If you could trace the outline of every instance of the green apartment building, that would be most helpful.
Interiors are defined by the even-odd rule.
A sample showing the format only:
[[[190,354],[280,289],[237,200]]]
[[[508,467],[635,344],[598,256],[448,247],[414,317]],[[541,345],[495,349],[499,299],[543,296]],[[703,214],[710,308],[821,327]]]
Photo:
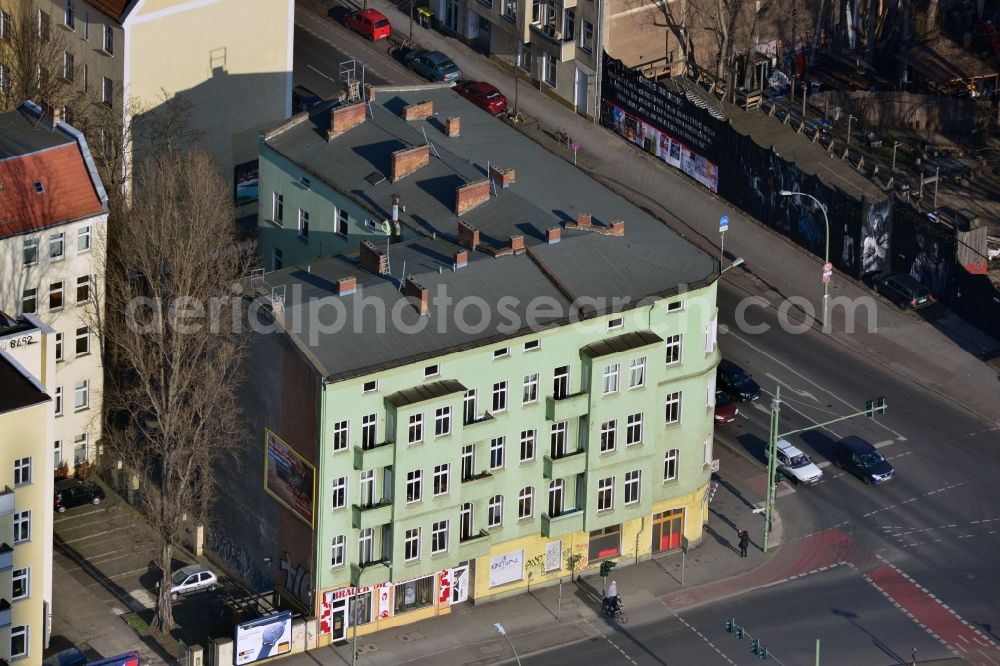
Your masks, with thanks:
[[[624,564],[701,540],[707,516],[706,492],[711,472],[715,370],[718,363],[716,293],[718,262],[581,172],[441,86],[374,89],[371,105],[322,105],[261,137],[261,201],[283,194],[284,221],[270,222],[262,203],[260,226],[273,225],[271,241],[262,241],[262,260],[293,244],[297,264],[254,276],[253,287],[259,297],[244,400],[248,430],[239,472],[224,475],[225,493],[208,544],[214,558],[256,588],[277,587],[319,623],[320,645],[345,638],[353,624],[360,634],[449,612],[453,604],[494,599],[595,567],[608,558]],[[304,180],[326,195],[305,235],[290,223],[301,215],[287,207]],[[336,210],[357,211],[358,225],[339,235],[349,251],[328,257],[313,233],[319,223],[335,235]],[[389,218],[392,244],[380,229]]]

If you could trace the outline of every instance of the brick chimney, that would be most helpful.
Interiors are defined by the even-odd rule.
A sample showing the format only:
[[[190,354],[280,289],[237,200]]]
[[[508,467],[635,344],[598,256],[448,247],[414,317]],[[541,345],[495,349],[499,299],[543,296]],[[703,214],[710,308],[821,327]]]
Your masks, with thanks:
[[[490,197],[490,185],[488,180],[484,180],[473,183],[470,183],[456,188],[455,209],[455,213],[459,216],[488,201]]]
[[[514,252],[523,252],[525,248],[523,235],[518,234],[510,237],[510,249]]]
[[[338,279],[337,283],[337,294],[340,296],[346,296],[356,292],[357,284],[355,276],[349,276]]]
[[[454,253],[453,264],[453,268],[456,270],[461,269],[467,267],[468,261],[468,250],[462,250]]]
[[[446,124],[446,135],[450,138],[460,137],[460,117],[452,117],[447,119]]]
[[[433,115],[433,102],[428,100],[409,105],[403,108],[403,118],[405,121],[420,120],[425,120]]]
[[[458,228],[459,245],[475,251],[480,242],[480,237],[479,230],[468,223],[463,221],[458,221]]]
[[[376,94],[375,87],[370,84],[365,84],[365,100],[368,102],[372,102],[376,99]]]
[[[507,188],[516,181],[516,173],[514,169],[505,169],[495,165],[491,165],[489,171],[489,176],[502,190]]]
[[[559,243],[561,239],[561,228],[557,226],[547,229],[546,234],[546,239],[548,244],[552,244]]]
[[[365,240],[360,244],[360,257],[359,262],[363,268],[377,274],[382,275],[388,273],[388,257],[377,248],[371,241]]]
[[[586,213],[582,213],[577,215],[577,219],[576,224],[580,227],[589,228],[592,222],[592,218],[591,214]]]
[[[427,315],[429,306],[429,290],[424,287],[419,283],[415,281],[413,277],[409,276],[406,280],[404,289],[405,297],[416,300],[416,306],[420,315]]]
[[[390,181],[395,182],[429,164],[429,146],[425,144],[421,146],[395,151],[391,156]]]
[[[620,219],[613,221],[611,225],[610,232],[611,236],[623,236],[625,231],[624,221]]]
[[[331,110],[331,117],[330,128],[327,133],[327,140],[329,141],[341,135],[348,130],[365,122],[367,106],[362,101],[354,104],[337,107]]]

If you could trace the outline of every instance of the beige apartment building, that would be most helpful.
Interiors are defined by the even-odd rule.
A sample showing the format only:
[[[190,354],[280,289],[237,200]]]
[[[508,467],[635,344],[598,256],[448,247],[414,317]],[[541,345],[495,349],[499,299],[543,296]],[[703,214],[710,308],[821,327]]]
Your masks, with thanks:
[[[107,216],[106,195],[82,133],[62,122],[55,127],[40,120],[40,109],[29,101],[16,110],[0,115],[0,264],[0,311],[8,316],[33,314],[53,329],[53,366],[45,381],[51,388],[54,428],[50,444],[53,467],[65,462],[71,474],[77,463],[94,460],[101,435],[101,402],[103,374],[93,313],[103,298],[102,270]]]
[[[51,391],[52,377],[55,366],[55,338],[53,330],[31,315],[15,318],[0,313],[0,425],[0,577],[0,663],[39,664],[50,629],[52,588],[53,451],[49,444],[53,436],[54,420]]]

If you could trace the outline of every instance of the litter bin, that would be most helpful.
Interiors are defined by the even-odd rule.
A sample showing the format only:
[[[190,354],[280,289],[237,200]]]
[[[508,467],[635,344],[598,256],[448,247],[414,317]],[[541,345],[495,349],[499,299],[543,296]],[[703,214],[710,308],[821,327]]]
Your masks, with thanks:
[[[417,9],[418,21],[421,27],[430,28],[432,25],[434,13],[429,7],[421,7]]]

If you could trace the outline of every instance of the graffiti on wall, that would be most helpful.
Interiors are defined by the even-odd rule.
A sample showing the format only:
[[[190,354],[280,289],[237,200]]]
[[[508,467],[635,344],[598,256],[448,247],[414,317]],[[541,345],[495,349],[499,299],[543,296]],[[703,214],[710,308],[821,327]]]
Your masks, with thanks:
[[[936,299],[946,300],[950,297],[949,288],[952,267],[956,259],[956,239],[954,229],[938,223],[908,205],[900,204],[895,214],[896,223],[889,231],[892,237],[892,258],[891,262],[893,271],[910,275],[925,285]]]
[[[868,205],[862,226],[861,241],[862,246],[861,267],[861,276],[888,270],[891,232],[891,198],[884,201]]]
[[[208,530],[207,548],[218,556],[221,561],[235,574],[245,579],[252,588],[257,591],[262,591],[272,587],[272,581],[266,574],[257,567],[251,554],[239,544],[231,540],[226,536],[215,530]]]
[[[300,600],[307,604],[311,605],[311,600],[310,577],[309,572],[300,565],[294,565],[291,553],[285,551],[280,563],[280,568],[286,575],[284,587],[293,594]]]

